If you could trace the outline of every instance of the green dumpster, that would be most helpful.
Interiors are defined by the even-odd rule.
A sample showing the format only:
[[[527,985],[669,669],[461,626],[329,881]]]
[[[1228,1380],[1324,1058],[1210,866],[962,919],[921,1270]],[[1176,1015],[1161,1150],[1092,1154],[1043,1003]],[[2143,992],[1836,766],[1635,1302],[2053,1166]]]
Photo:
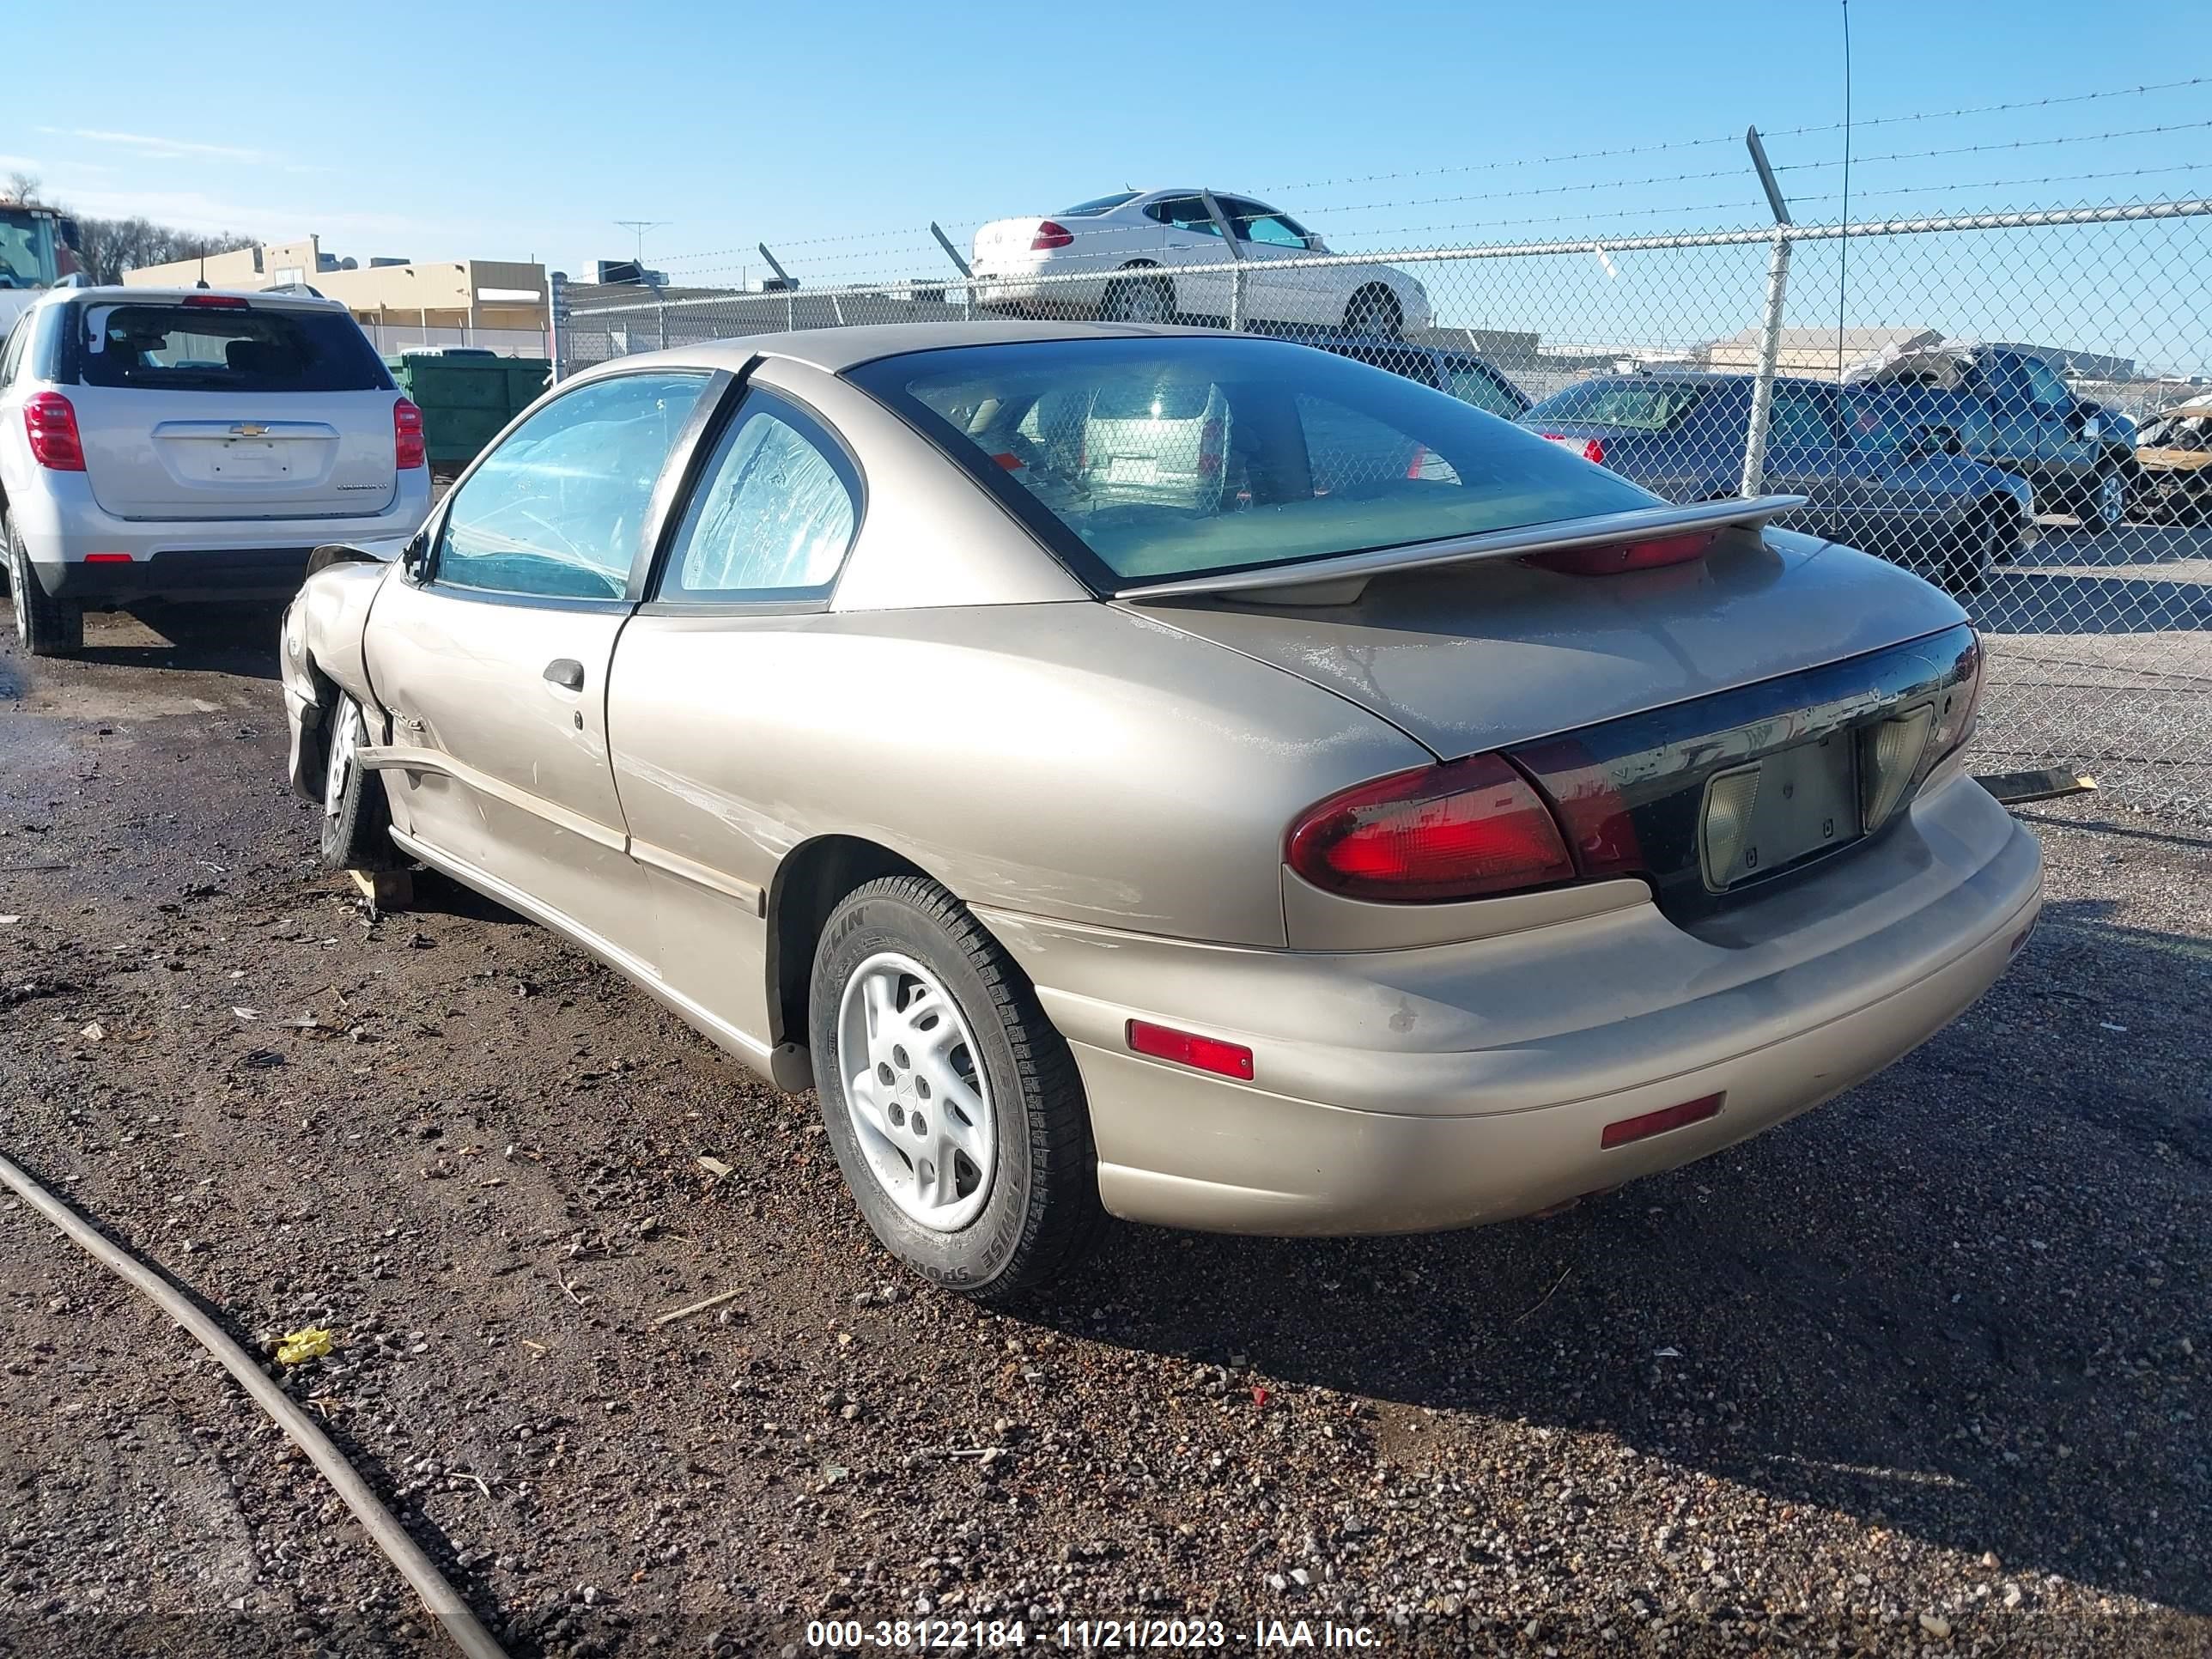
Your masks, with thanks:
[[[546,359],[505,357],[486,353],[455,350],[434,353],[407,352],[386,358],[386,363],[401,391],[422,410],[428,458],[433,471],[451,474],[465,466],[510,421],[547,388],[551,367]]]

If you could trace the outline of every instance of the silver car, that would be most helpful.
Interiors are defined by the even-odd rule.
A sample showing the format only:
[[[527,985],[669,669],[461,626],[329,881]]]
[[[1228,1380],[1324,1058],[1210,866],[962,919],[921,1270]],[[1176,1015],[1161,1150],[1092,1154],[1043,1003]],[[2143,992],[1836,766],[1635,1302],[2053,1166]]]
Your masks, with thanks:
[[[1448,1228],[1529,1213],[1718,1151],[1838,1093],[1933,1035],[1986,989],[2027,936],[2041,902],[2036,844],[1961,768],[1982,680],[1979,642],[1949,597],[1882,560],[1765,526],[1791,496],[1672,506],[1533,434],[1384,370],[1281,341],[1138,325],[993,324],[791,333],[623,359],[557,387],[491,445],[411,540],[327,548],[283,625],[294,787],[323,804],[323,855],[333,867],[420,860],[562,932],[786,1090],[811,1086],[854,1199],[888,1249],[939,1284],[1004,1298],[1065,1268],[1108,1214],[1179,1226],[1297,1235]],[[1157,402],[1181,441],[1216,449],[1163,490],[1087,464],[1092,412]]]
[[[143,601],[284,597],[295,591],[315,546],[340,538],[406,536],[422,524],[431,499],[422,412],[398,391],[356,322],[336,302],[286,295],[117,286],[54,290],[27,309],[0,349],[0,538],[21,644],[33,655],[66,655],[82,644],[83,612]]]

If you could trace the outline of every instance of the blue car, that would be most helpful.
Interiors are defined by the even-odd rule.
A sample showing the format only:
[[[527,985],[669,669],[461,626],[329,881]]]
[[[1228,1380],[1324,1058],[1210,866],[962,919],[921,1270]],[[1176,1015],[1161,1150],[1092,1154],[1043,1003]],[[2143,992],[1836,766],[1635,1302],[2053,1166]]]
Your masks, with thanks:
[[[1979,592],[1994,564],[2020,545],[2033,526],[2033,493],[2025,479],[1960,454],[1955,434],[1913,425],[1892,398],[1828,382],[1779,377],[1774,382],[1763,484],[1765,490],[1808,496],[1809,507],[1781,523],[1881,555],[1961,592]],[[1578,382],[1529,409],[1518,423],[1564,444],[1668,500],[1686,502],[1735,495],[1741,483],[1753,386],[1753,376],[1685,373],[1601,377]]]

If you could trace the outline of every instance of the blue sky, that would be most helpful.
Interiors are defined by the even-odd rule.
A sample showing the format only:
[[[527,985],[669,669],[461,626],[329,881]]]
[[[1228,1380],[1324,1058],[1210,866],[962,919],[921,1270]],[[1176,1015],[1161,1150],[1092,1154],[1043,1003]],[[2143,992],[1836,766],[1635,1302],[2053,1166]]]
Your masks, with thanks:
[[[695,9],[387,3],[362,13],[262,6],[214,26],[204,8],[105,3],[97,52],[61,6],[20,7],[7,28],[16,75],[0,116],[0,168],[38,173],[49,195],[84,208],[282,237],[319,232],[328,252],[357,255],[534,257],[577,273],[633,246],[615,219],[668,220],[646,238],[647,260],[684,277],[735,277],[763,238],[810,282],[938,269],[924,227],[933,217],[960,233],[993,214],[1047,210],[1121,185],[1197,180],[1266,194],[1348,248],[1759,222],[1760,200],[1734,135],[1759,124],[1804,219],[1834,217],[1840,134],[1784,132],[1841,119],[1840,9],[1832,0],[1488,6],[1406,0],[1389,7],[1283,0],[1198,8],[1142,0],[1107,6],[732,5]],[[1992,114],[1861,127],[1853,216],[1950,206],[2044,204],[2207,190],[2212,179],[2212,84]],[[1859,121],[2212,75],[2212,31],[2176,25],[2170,8],[2050,0],[1982,5],[1859,0],[1852,8]],[[1657,321],[1661,332],[1705,327],[1702,315]],[[2024,148],[1926,156],[1978,143]],[[2154,240],[2130,260],[2172,253]]]

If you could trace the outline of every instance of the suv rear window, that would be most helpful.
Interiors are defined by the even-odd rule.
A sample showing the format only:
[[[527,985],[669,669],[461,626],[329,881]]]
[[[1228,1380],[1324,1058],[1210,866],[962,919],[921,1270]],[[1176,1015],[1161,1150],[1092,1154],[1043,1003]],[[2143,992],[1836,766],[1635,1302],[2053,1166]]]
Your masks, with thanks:
[[[1380,369],[1284,341],[1203,337],[992,343],[890,357],[849,371],[849,378],[904,415],[1028,522],[1095,588],[1262,567],[1653,506],[1657,499],[1626,480],[1446,394]]]
[[[76,380],[87,386],[122,388],[250,392],[313,392],[389,390],[393,383],[357,325],[343,311],[126,302],[90,304],[82,308],[82,325],[72,343]]]
[[[1538,405],[1530,413],[1558,422],[1601,424],[1656,432],[1672,428],[1707,397],[1711,387],[1692,383],[1638,380],[1629,381],[1589,381],[1567,387]]]

